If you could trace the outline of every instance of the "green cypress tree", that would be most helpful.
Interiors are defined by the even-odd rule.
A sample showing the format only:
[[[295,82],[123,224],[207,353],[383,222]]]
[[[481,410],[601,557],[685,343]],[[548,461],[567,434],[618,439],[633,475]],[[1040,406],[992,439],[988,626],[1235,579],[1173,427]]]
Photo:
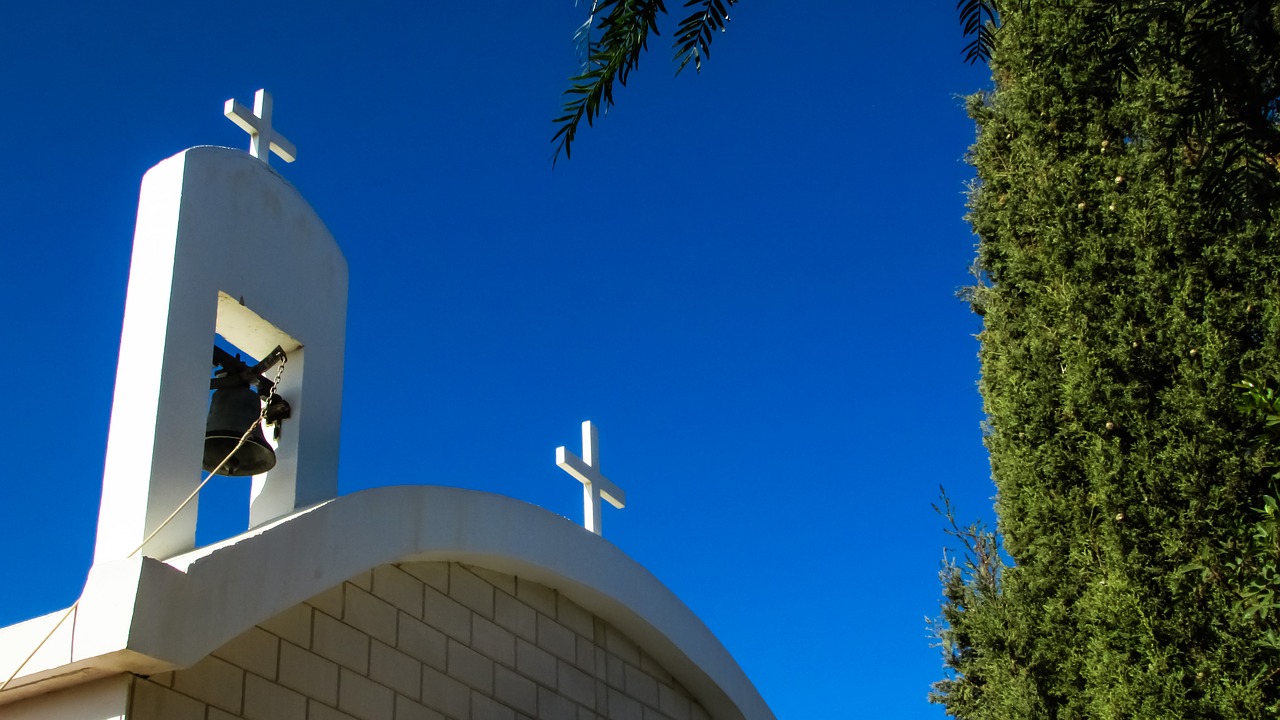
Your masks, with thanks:
[[[1253,444],[1259,420],[1236,407],[1241,379],[1280,375],[1280,2],[1155,0],[1078,2],[1026,0],[1000,4],[1000,27],[990,46],[994,89],[969,100],[980,133],[971,155],[979,177],[970,198],[972,223],[980,241],[971,302],[985,322],[981,336],[982,384],[999,528],[1010,563],[995,548],[997,536],[974,527],[954,530],[970,547],[969,558],[944,570],[945,602],[937,631],[951,675],[935,687],[934,699],[961,718],[1255,718],[1276,716],[1280,692],[1280,653],[1259,642],[1255,619],[1240,611],[1239,557],[1272,480]]]

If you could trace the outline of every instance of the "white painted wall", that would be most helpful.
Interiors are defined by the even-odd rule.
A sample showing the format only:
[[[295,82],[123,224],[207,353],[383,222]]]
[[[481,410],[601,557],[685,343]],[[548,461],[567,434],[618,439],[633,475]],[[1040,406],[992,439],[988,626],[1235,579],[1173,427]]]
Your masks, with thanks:
[[[131,676],[120,675],[65,689],[53,694],[38,696],[4,706],[0,713],[4,720],[124,720],[128,707]]]

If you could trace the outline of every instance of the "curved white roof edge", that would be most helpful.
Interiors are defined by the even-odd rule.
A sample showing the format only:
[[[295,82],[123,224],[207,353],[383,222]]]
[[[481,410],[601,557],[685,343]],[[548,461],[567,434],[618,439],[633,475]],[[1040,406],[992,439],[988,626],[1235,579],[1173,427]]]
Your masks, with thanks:
[[[149,558],[99,564],[92,569],[73,622],[66,622],[0,698],[1,703],[118,671],[149,673],[190,666],[243,631],[359,573],[389,562],[458,561],[526,578],[554,588],[626,633],[678,678],[716,719],[771,720],[775,717],[746,675],[706,626],[654,576],[608,541],[553,513],[513,498],[463,489],[434,486],[394,486],[366,490],[326,502],[224,542],[161,562]],[[61,613],[55,613],[0,631],[0,646],[25,656]],[[0,651],[0,674],[7,676],[21,659]]]

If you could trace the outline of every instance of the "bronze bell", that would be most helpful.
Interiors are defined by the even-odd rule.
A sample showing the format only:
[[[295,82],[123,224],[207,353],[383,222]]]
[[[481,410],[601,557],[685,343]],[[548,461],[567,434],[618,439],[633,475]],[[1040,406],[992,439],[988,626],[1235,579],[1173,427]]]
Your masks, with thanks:
[[[215,389],[210,403],[203,457],[203,469],[211,473],[235,447],[246,430],[253,426],[253,430],[235,453],[223,466],[218,474],[226,476],[249,476],[265,473],[276,465],[275,453],[265,437],[259,420],[262,406],[257,392],[247,386]]]

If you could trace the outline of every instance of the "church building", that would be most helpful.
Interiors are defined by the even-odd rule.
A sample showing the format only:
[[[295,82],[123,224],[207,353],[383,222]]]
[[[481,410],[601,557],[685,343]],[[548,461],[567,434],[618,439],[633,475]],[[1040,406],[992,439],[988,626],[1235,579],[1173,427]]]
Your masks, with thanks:
[[[660,581],[600,535],[601,499],[621,508],[626,495],[600,473],[595,427],[584,422],[581,457],[560,447],[556,462],[583,484],[586,527],[514,498],[451,487],[402,484],[338,496],[338,463],[348,276],[341,250],[309,203],[267,162],[272,153],[291,162],[296,149],[271,126],[271,96],[259,90],[253,110],[228,100],[225,113],[251,135],[251,152],[214,147],[191,148],[152,167],[142,181],[93,563],[81,596],[71,607],[0,630],[0,717],[9,720],[770,720],[774,715],[736,662],[703,623]],[[212,546],[195,547],[199,488],[216,474],[253,476],[248,528]],[[274,257],[273,263],[238,263],[247,256]]]

